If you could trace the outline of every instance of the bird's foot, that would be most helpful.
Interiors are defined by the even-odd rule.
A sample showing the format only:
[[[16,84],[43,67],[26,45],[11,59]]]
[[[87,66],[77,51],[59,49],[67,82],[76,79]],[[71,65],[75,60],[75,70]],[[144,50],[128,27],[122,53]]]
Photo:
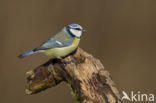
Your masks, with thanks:
[[[75,61],[77,60],[73,59],[69,61],[63,59],[62,61],[66,64],[75,63],[77,62]]]

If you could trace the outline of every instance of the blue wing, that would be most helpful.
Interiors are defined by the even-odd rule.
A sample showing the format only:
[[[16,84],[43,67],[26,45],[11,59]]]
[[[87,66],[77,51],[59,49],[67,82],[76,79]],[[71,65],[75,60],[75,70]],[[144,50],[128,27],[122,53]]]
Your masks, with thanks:
[[[65,47],[70,45],[71,43],[72,45],[73,39],[70,39],[69,41],[69,39],[65,41],[56,39],[54,38],[52,38],[50,39],[45,42],[39,47],[33,50],[36,50],[34,51],[39,50],[44,50],[52,48],[54,48],[59,47],[57,48],[61,47]]]
[[[74,41],[72,37],[65,32],[63,31],[60,32],[52,38],[51,38],[45,42],[40,46],[39,47],[32,50],[26,52],[20,55],[19,54],[19,58],[22,58],[29,55],[39,52],[40,50],[44,50],[48,49],[53,48],[65,47],[71,45],[73,42]]]
[[[36,51],[40,50],[44,50],[52,48],[54,48],[59,47],[57,48],[61,47],[65,47],[71,45],[73,42],[73,38],[65,32],[63,31],[62,31],[57,34],[52,38],[51,38],[42,44],[42,45],[35,49],[34,50],[34,51],[38,50]]]

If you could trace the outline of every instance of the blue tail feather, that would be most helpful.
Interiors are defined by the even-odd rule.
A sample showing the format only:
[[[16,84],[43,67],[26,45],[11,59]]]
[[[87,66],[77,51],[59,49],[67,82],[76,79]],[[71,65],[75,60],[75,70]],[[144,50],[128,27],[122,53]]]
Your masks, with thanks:
[[[29,51],[28,51],[18,56],[20,58],[24,58],[24,57],[35,53],[35,51],[31,50]]]

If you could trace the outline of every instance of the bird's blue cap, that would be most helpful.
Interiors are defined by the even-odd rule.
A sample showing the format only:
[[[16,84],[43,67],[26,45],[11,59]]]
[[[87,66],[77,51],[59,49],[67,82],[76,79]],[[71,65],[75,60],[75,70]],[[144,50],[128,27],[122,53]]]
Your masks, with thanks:
[[[78,24],[71,24],[68,26],[75,28],[81,26]]]

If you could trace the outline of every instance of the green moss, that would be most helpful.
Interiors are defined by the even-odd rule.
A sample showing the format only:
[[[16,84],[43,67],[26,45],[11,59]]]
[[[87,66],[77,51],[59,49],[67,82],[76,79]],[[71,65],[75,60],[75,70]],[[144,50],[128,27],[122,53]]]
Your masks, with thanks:
[[[80,102],[77,97],[71,86],[71,84],[67,83],[68,88],[71,90],[71,94],[73,98],[76,102],[76,103],[80,103]]]
[[[57,85],[56,84],[54,80],[50,82],[49,83],[46,79],[45,81],[38,84],[30,88],[31,89],[26,88],[26,92],[28,90],[32,92],[33,93],[37,92],[41,90],[45,90],[43,89],[53,86]],[[27,94],[28,94],[28,93],[27,92]]]
[[[44,83],[41,83],[31,88],[31,91],[35,92],[44,88],[48,86],[47,84],[43,82]]]

